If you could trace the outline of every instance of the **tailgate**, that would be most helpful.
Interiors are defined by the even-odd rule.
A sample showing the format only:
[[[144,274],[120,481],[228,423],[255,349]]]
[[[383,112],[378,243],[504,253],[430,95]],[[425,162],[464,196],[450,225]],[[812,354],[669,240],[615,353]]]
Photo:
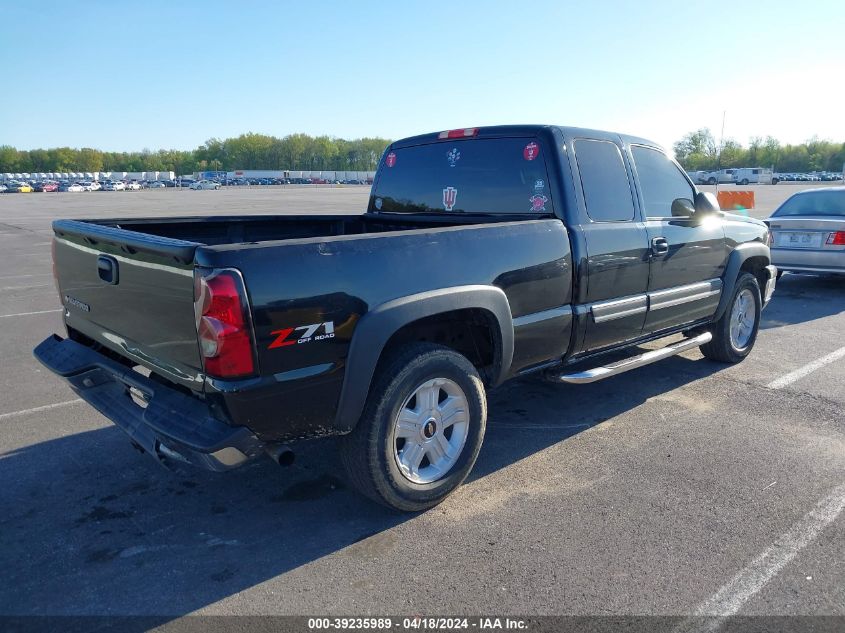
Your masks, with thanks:
[[[53,259],[67,325],[101,344],[173,381],[197,391],[202,389],[201,363],[194,312],[194,251],[201,244],[125,230],[118,227],[79,221],[59,220],[54,223]]]

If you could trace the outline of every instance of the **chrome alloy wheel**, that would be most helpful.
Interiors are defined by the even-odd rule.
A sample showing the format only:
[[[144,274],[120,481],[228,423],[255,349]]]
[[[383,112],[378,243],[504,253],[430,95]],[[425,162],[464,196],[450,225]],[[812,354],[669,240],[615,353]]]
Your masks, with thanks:
[[[458,460],[467,438],[469,425],[469,402],[459,384],[446,378],[434,378],[418,386],[404,402],[393,424],[392,442],[396,464],[405,478],[417,484],[427,484],[439,480],[451,470]]]
[[[752,291],[746,288],[741,291],[736,298],[732,309],[730,321],[730,342],[734,349],[740,351],[747,347],[753,332],[756,319],[756,307]]]

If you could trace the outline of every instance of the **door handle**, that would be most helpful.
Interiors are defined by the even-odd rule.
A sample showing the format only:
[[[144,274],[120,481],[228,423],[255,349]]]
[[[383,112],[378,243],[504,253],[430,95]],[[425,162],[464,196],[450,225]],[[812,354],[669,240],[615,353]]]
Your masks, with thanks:
[[[656,237],[651,240],[651,251],[653,256],[657,256],[667,254],[669,250],[669,244],[667,239],[663,237]]]

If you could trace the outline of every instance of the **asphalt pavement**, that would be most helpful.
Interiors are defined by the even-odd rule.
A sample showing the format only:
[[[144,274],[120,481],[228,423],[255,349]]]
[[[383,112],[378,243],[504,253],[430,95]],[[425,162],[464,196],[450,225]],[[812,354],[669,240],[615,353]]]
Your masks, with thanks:
[[[514,380],[490,394],[488,437],[469,481],[439,507],[418,515],[398,515],[366,500],[347,488],[333,440],[301,443],[294,466],[282,468],[265,459],[223,475],[188,469],[172,474],[132,448],[124,434],[85,404],[32,358],[31,349],[52,332],[63,331],[51,274],[49,221],[55,218],[234,213],[359,213],[365,206],[368,188],[262,188],[244,190],[0,195],[0,570],[0,615],[156,615],[176,619],[188,614],[475,614],[683,615],[713,614],[845,616],[845,340],[845,280],[786,274],[766,312],[755,350],[743,364],[727,366],[705,360],[697,351],[587,386],[556,385],[533,379]],[[754,215],[765,215],[796,186],[782,185],[762,189]]]

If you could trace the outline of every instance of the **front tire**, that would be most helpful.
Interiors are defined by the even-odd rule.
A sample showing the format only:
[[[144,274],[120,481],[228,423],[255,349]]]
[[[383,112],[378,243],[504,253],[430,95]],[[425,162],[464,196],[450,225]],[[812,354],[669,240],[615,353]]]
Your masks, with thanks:
[[[427,343],[416,343],[401,348],[379,366],[362,417],[353,431],[341,439],[341,456],[351,484],[360,492],[379,503],[400,511],[421,511],[437,505],[463,482],[473,467],[481,447],[486,427],[486,401],[483,383],[475,367],[462,355],[446,347]]]
[[[728,363],[737,363],[743,360],[751,351],[755,343],[759,328],[762,305],[760,289],[756,278],[748,273],[741,273],[736,282],[731,299],[723,315],[711,326],[712,340],[708,343],[699,347],[702,353],[708,359]]]

